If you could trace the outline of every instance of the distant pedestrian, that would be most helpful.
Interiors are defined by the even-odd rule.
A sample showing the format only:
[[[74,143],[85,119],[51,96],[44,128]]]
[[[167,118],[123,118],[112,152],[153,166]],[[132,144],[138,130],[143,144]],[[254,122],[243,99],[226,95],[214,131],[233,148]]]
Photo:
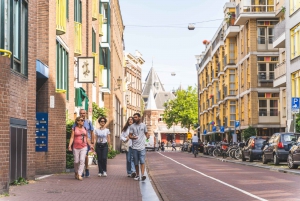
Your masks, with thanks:
[[[69,151],[72,151],[72,145],[73,145],[74,165],[75,178],[79,180],[83,180],[82,175],[84,169],[84,165],[86,153],[88,149],[88,144],[93,151],[93,146],[88,139],[87,131],[84,126],[84,122],[85,120],[81,117],[77,117],[75,121],[75,126],[72,130],[71,136],[68,148]]]
[[[176,152],[176,144],[175,140],[173,140],[172,145],[172,152],[174,148]]]
[[[165,149],[165,144],[163,140],[161,143],[161,151],[163,151],[164,153]]]
[[[80,112],[80,117],[84,119],[84,122],[83,127],[87,130],[87,134],[88,140],[90,143],[90,144],[94,144],[94,132],[93,134],[94,128],[90,120],[86,118],[86,110],[82,109],[80,109],[79,114]],[[90,150],[90,146],[88,145],[86,154],[85,159],[85,174],[83,170],[83,172],[81,176],[84,177],[84,176],[88,177],[90,176],[88,162],[88,153]],[[74,129],[75,125],[76,126],[75,122],[72,128]]]
[[[130,130],[129,131],[130,139],[132,139],[132,144],[134,163],[135,163],[136,175],[134,179],[138,181],[139,180],[141,179],[143,182],[146,178],[145,174],[144,176],[145,168],[145,157],[146,153],[145,144],[146,138],[149,139],[149,136],[147,130],[147,126],[143,123],[141,123],[141,116],[139,113],[135,113],[133,117],[134,117],[134,121],[135,123],[130,126]],[[140,178],[139,169],[139,165],[140,163],[141,176]]]
[[[97,155],[98,163],[98,175],[99,177],[104,176],[102,177],[107,177],[107,161],[108,153],[110,145],[110,133],[109,129],[105,128],[105,124],[107,123],[107,119],[105,117],[100,117],[98,120],[99,125],[100,123],[100,127],[99,128],[95,130],[95,139],[96,143],[95,146]]]
[[[133,117],[129,117],[125,125],[122,130],[121,138],[122,142],[127,144],[128,149],[126,151],[126,164],[127,176],[130,177],[134,178],[136,175],[135,167],[133,159],[132,146],[132,141],[129,137],[129,128],[133,123],[134,122]]]
[[[199,139],[197,135],[195,133],[194,136],[192,138],[192,153],[194,153],[194,145],[198,150],[199,145],[198,141]]]

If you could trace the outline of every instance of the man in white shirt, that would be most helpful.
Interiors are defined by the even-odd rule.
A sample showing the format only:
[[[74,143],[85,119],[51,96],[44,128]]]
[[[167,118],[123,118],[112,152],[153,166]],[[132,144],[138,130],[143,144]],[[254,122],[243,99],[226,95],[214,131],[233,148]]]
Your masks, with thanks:
[[[192,153],[194,153],[194,147],[195,145],[198,149],[199,145],[199,142],[198,144],[199,139],[197,135],[196,137],[196,132],[192,138]]]

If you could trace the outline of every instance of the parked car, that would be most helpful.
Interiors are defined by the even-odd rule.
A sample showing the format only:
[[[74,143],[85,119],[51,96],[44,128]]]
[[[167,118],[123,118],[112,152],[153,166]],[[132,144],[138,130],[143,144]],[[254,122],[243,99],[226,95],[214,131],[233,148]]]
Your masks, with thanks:
[[[266,164],[270,161],[273,161],[275,165],[279,165],[278,164],[283,161],[286,162],[289,154],[289,151],[292,146],[293,141],[295,142],[298,135],[297,135],[293,133],[276,133],[271,136],[271,138],[265,144],[265,146],[263,150],[263,155],[262,160],[264,164]]]
[[[253,162],[253,160],[260,160],[262,156],[263,150],[262,152],[262,148],[264,144],[264,142],[268,140],[268,137],[264,136],[251,136],[246,142],[243,147],[243,144],[241,144],[242,148],[241,151],[241,155],[242,161],[247,161],[245,160],[249,159],[249,162]]]
[[[209,142],[203,146],[203,154],[206,155],[212,155],[213,150],[215,149],[216,143],[214,141],[210,141],[212,142]]]
[[[293,145],[289,151],[288,160],[287,158],[288,166],[291,169],[297,169],[300,164],[300,137],[297,138],[299,139],[295,142],[291,144]]]

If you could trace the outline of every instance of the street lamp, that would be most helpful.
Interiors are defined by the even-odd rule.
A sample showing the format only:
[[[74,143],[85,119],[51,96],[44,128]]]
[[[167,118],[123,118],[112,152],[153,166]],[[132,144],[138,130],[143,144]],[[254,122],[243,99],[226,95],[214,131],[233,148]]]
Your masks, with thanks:
[[[119,75],[119,78],[117,80],[117,85],[118,87],[113,89],[115,90],[115,91],[119,89],[120,89],[120,88],[122,84],[122,80]]]
[[[195,28],[195,24],[191,23],[188,25],[188,30],[194,30]]]

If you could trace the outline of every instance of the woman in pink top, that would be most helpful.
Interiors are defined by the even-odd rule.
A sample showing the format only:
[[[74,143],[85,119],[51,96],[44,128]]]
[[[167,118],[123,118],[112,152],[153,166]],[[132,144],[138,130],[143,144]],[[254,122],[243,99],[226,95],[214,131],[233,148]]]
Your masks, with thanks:
[[[75,177],[76,179],[81,180],[83,180],[81,176],[83,172],[86,153],[87,151],[87,145],[88,143],[91,148],[93,151],[93,146],[89,142],[87,139],[87,132],[85,128],[83,127],[84,123],[84,119],[81,117],[77,117],[75,121],[76,125],[72,131],[68,149],[70,150],[68,151],[72,151],[72,143],[73,145],[74,165]]]

